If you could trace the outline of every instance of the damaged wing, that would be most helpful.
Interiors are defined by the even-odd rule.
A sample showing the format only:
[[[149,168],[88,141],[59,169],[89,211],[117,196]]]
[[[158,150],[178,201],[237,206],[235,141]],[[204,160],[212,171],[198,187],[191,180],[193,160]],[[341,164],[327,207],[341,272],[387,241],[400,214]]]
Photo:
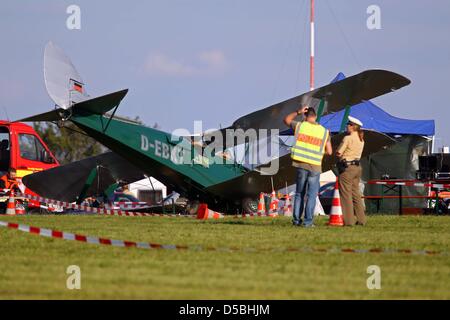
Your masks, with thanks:
[[[68,164],[25,176],[22,180],[26,187],[43,197],[69,202],[75,202],[82,191],[93,169],[96,169],[96,175],[94,181],[87,191],[85,195],[90,196],[95,195],[100,193],[116,182],[122,182],[126,184],[145,178],[143,171],[139,169],[118,155],[112,152],[108,152],[103,154],[78,161]]]
[[[367,70],[358,74],[327,85],[268,107],[251,113],[241,117],[234,122],[231,126],[220,130],[225,139],[229,135],[234,131],[229,129],[241,129],[245,130],[252,129],[277,129],[281,132],[287,128],[283,120],[286,115],[299,109],[300,106],[306,104],[317,109],[321,100],[325,102],[323,115],[339,111],[343,109],[347,106],[351,106],[359,103],[399,89],[410,84],[410,80],[403,76],[393,72],[384,70]],[[213,132],[204,134],[207,139],[215,134]]]

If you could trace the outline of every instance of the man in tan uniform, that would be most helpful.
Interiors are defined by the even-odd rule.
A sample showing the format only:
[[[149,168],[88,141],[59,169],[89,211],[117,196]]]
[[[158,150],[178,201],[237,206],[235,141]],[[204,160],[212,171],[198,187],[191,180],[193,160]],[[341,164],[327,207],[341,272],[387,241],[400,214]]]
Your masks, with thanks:
[[[360,192],[359,185],[361,177],[361,171],[360,160],[364,146],[364,142],[363,133],[361,129],[362,125],[361,121],[353,117],[349,116],[347,126],[347,134],[338,148],[336,154],[341,159],[338,165],[339,171],[339,189],[344,221],[344,225],[355,225],[355,214],[356,216],[356,224],[363,225],[366,223],[366,218]]]

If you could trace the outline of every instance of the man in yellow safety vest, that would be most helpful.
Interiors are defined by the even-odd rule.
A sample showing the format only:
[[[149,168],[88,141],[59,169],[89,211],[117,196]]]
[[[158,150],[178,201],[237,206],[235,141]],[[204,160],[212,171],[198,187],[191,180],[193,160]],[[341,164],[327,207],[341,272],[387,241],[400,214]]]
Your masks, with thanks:
[[[295,133],[295,142],[291,149],[292,165],[297,168],[297,178],[293,217],[293,224],[297,226],[303,225],[305,227],[314,227],[313,222],[313,217],[316,200],[320,186],[320,175],[322,171],[321,163],[325,152],[330,156],[332,153],[332,149],[329,132],[326,128],[316,122],[317,116],[314,109],[304,105],[304,107],[295,112],[288,114],[284,120],[285,124],[293,129]],[[303,116],[302,121],[294,121],[298,114]],[[304,208],[305,209],[304,220],[302,224],[301,216]],[[305,195],[307,196],[305,208]]]

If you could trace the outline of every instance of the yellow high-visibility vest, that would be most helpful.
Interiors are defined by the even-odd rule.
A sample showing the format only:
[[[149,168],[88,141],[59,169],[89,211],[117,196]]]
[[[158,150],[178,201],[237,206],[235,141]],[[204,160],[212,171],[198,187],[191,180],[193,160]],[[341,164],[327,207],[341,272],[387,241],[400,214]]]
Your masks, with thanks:
[[[291,158],[296,161],[307,163],[314,165],[321,165],[322,160],[325,150],[325,145],[328,139],[329,131],[319,124],[312,124],[306,121],[297,124],[295,132],[295,142],[291,149]]]

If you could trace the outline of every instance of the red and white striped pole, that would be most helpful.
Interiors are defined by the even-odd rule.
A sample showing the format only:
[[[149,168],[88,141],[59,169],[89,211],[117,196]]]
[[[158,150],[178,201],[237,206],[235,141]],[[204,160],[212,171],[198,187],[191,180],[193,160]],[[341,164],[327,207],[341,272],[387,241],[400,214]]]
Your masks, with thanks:
[[[315,45],[314,40],[314,0],[311,0],[310,23],[310,74],[310,91],[314,90],[314,49]]]

